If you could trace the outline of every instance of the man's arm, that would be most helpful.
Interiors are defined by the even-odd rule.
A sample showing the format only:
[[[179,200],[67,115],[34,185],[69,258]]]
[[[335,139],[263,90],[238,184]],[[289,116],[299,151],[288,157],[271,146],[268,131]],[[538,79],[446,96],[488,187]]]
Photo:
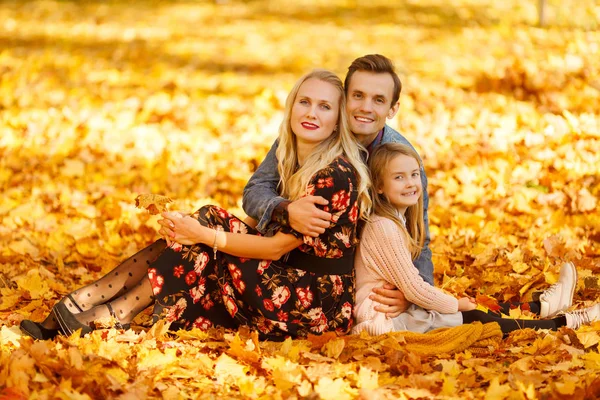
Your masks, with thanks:
[[[427,190],[427,178],[423,169],[421,172],[421,176],[423,191],[423,198],[425,233],[425,241],[421,253],[418,258],[413,261],[421,276],[426,282],[434,286],[432,253],[429,247],[430,241],[429,223],[428,214],[428,208],[429,198]]]
[[[273,216],[273,212],[278,205],[286,200],[278,195],[277,188],[280,179],[277,167],[276,149],[277,151],[278,141],[276,140],[263,161],[259,166],[250,179],[244,189],[243,194],[243,208],[246,214],[259,222],[256,228],[259,232],[266,234]]]
[[[243,208],[247,215],[254,219],[259,221],[255,229],[264,234],[271,235],[282,225],[290,227],[304,235],[316,237],[323,233],[330,223],[331,219],[331,214],[320,209],[316,205],[327,205],[328,201],[320,196],[307,196],[291,202],[278,195],[277,188],[280,178],[277,167],[276,153],[278,142],[276,141],[261,164],[252,176],[244,189],[243,196]]]

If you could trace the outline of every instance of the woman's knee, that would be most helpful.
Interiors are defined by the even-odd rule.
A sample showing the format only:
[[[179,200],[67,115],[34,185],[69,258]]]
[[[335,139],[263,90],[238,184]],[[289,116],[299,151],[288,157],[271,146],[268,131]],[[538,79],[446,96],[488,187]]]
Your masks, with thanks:
[[[220,207],[213,205],[206,205],[198,209],[196,213],[197,213],[197,218],[201,224],[205,226],[218,224],[217,217],[222,209]]]

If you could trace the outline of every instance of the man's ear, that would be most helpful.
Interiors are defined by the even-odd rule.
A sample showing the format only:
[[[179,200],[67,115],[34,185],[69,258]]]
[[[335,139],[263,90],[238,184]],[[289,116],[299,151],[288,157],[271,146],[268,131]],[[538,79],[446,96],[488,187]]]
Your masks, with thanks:
[[[395,103],[390,109],[387,116],[388,119],[392,119],[395,116],[399,109],[399,101]]]

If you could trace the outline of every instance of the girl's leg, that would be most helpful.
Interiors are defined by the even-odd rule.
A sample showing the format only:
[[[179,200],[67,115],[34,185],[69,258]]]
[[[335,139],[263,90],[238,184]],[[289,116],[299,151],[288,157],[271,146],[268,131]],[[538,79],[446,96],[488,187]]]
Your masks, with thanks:
[[[76,290],[61,300],[67,307],[71,313],[77,313],[91,309],[95,305],[102,304],[134,287],[148,272],[148,267],[161,253],[166,247],[166,242],[161,239],[146,247],[123,262],[97,281],[91,283],[81,288]],[[58,329],[59,327],[52,311],[40,325],[47,330]]]
[[[571,307],[573,297],[577,283],[577,272],[575,266],[570,262],[566,262],[561,265],[558,282],[556,283],[540,294],[539,301],[534,301],[527,304],[531,312],[544,318],[551,317]],[[502,313],[508,315],[511,308],[522,306],[522,303],[499,303]]]
[[[517,308],[517,307],[522,309],[526,308],[534,314],[540,315],[541,305],[539,301],[532,301],[534,302],[522,303],[497,303],[500,307],[500,312],[506,315],[509,315],[510,309]],[[493,313],[493,310],[488,312]],[[524,307],[522,306],[527,305]]]
[[[489,314],[479,310],[472,310],[470,311],[462,312],[463,318],[463,322],[465,324],[477,321],[484,323],[495,322],[499,324],[502,331],[505,335],[513,331],[525,328],[559,330],[557,329],[563,326],[567,326],[567,320],[565,316],[556,317],[552,319],[540,320],[530,320],[516,319],[502,318],[492,314]]]

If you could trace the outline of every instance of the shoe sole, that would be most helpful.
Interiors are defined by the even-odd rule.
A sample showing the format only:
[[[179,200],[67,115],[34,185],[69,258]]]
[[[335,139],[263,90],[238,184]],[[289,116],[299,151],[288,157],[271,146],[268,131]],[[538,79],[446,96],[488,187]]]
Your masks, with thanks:
[[[562,265],[568,265],[571,269],[572,274],[573,273],[574,277],[573,284],[570,291],[569,296],[570,302],[566,308],[560,309],[552,314],[549,313],[549,304],[540,300],[540,316],[544,318],[552,317],[572,306],[572,301],[577,284],[578,280],[578,275],[577,270],[573,263],[569,261]]]

